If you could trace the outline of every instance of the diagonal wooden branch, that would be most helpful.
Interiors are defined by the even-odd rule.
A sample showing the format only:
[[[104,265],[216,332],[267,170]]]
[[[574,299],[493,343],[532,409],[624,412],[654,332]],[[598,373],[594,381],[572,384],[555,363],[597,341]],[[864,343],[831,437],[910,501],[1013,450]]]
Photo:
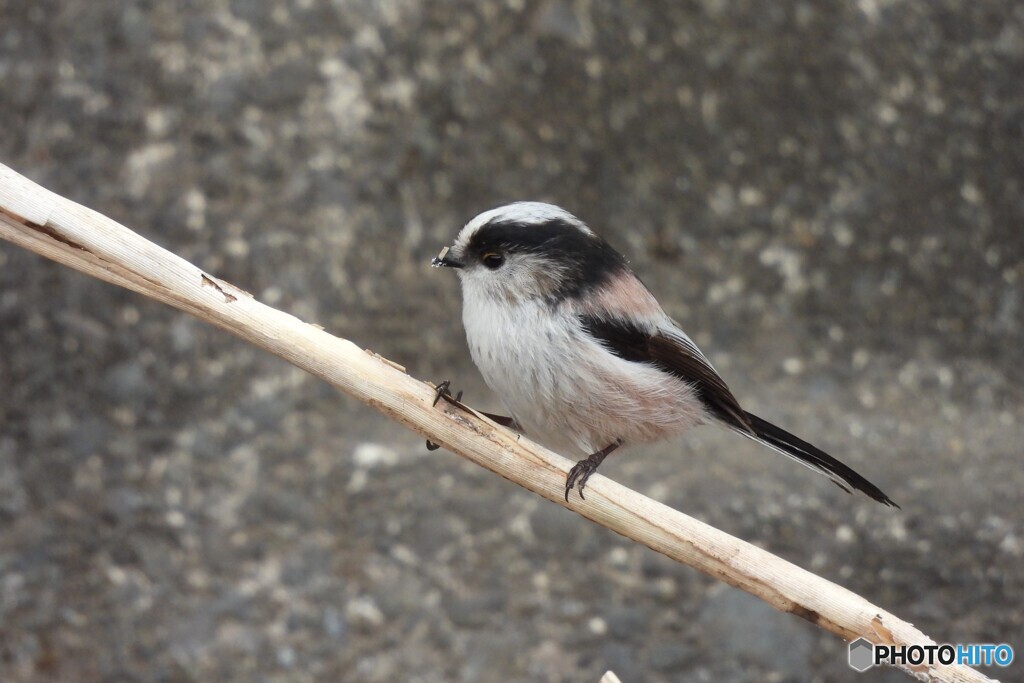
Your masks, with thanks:
[[[589,482],[585,501],[573,496],[567,505],[563,499],[565,476],[572,463],[499,427],[471,409],[443,402],[433,407],[433,387],[413,378],[393,363],[283,312],[259,303],[248,293],[217,278],[102,215],[51,192],[0,164],[0,238],[103,280],[127,288],[190,313],[296,365],[376,409],[423,436],[551,501],[689,566],[757,596],[781,611],[793,613],[849,641],[861,636],[877,644],[931,644],[935,643],[909,624],[850,591],[767,552],[598,475]],[[905,668],[921,679],[939,681],[987,681],[991,680],[966,665]]]

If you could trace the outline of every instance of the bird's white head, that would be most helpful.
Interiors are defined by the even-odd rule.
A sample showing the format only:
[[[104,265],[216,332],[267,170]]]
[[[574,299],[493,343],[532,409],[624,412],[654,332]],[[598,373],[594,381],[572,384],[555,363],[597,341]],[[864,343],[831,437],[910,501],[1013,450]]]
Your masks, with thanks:
[[[457,237],[454,244],[433,261],[434,266],[458,268],[465,296],[482,296],[497,303],[510,303],[538,300],[554,305],[570,297],[579,297],[627,268],[625,259],[579,219],[561,207],[539,202],[517,202],[481,213],[466,224]]]

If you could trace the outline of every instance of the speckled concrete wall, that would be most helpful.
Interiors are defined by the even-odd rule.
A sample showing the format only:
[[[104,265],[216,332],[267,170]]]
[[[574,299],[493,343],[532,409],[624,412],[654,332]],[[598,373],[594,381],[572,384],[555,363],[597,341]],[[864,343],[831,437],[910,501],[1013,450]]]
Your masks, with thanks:
[[[838,455],[903,504],[900,513],[843,494],[828,482],[757,446],[712,429],[607,461],[603,473],[838,581],[946,641],[1024,641],[1024,467],[1024,369],[1024,5],[1016,1],[702,2],[145,1],[0,0],[0,161],[63,194],[105,213],[268,302],[389,356],[423,379],[452,378],[481,409],[499,409],[467,359],[455,278],[426,264],[472,214],[507,200],[533,198],[564,204],[612,241],[706,351],[746,405]],[[417,438],[278,361],[172,311],[0,243],[0,679],[7,681],[594,681],[609,667],[626,683],[642,681],[834,681],[850,677],[843,642],[551,506]]]

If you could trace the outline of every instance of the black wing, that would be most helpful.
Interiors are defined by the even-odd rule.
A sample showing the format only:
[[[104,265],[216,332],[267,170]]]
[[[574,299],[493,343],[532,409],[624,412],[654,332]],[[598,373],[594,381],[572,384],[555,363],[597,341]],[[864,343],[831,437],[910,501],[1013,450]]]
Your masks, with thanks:
[[[680,331],[678,336],[662,334],[652,335],[630,322],[620,319],[610,319],[593,316],[579,316],[584,329],[617,356],[629,361],[650,363],[690,384],[698,397],[709,412],[732,428],[754,434],[746,414],[724,381],[690,339]]]
[[[838,486],[849,493],[852,488],[887,506],[899,507],[882,491],[851,468],[809,443],[757,416],[743,410],[722,378],[689,338],[681,332],[652,334],[623,319],[581,315],[580,320],[584,329],[614,354],[628,361],[650,363],[690,384],[708,412],[735,431],[775,450],[826,476]]]

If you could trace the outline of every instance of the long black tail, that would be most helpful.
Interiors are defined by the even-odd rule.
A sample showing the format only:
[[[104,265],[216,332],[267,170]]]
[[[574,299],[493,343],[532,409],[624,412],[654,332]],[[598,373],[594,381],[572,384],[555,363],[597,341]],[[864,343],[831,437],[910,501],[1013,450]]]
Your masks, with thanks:
[[[777,451],[826,476],[838,486],[849,493],[851,488],[861,491],[874,500],[885,505],[899,508],[899,506],[877,487],[852,469],[823,451],[782,429],[753,414],[745,412],[753,433],[737,429],[737,432],[762,443]]]

